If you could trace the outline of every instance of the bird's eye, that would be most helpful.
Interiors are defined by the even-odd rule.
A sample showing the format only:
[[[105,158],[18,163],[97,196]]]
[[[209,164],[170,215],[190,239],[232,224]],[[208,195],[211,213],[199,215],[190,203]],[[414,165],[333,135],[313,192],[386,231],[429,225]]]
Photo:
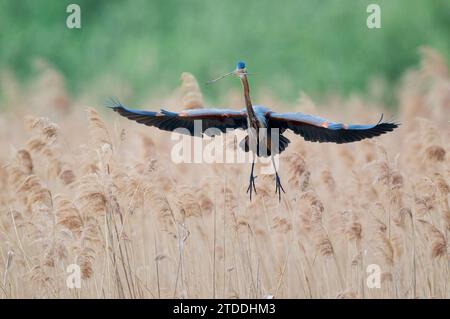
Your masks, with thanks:
[[[244,62],[242,61],[241,61],[237,63],[237,69],[244,69],[246,66]]]

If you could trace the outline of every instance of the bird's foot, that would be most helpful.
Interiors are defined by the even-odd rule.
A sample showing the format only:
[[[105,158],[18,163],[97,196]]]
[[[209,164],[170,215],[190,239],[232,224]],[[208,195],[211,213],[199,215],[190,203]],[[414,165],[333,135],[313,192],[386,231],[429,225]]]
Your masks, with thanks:
[[[279,202],[281,202],[281,190],[284,194],[285,192],[285,191],[282,185],[281,184],[281,183],[278,173],[276,173],[276,178],[275,176],[276,183],[276,187],[275,191],[276,195],[278,192],[279,198]]]
[[[254,189],[255,194],[257,193],[256,191],[255,180],[257,176],[253,176],[253,174],[251,174],[250,177],[249,185],[246,192],[249,193],[250,197],[250,202],[252,198],[252,192]]]

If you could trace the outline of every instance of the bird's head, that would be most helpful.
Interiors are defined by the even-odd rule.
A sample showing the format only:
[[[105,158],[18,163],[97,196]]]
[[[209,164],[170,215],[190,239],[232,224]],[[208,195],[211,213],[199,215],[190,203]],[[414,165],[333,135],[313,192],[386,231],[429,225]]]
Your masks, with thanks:
[[[241,78],[242,76],[246,76],[247,75],[247,71],[245,62],[241,61],[240,61],[236,64],[236,68],[233,73],[237,76]]]
[[[245,62],[241,61],[239,61],[236,65],[236,71],[240,71],[244,70],[244,71],[246,70],[246,66]]]
[[[248,75],[245,62],[241,61],[239,61],[236,65],[236,69],[223,75],[213,80],[208,81],[207,84],[210,84],[222,79],[230,75],[234,75],[242,79],[242,78],[247,76]]]

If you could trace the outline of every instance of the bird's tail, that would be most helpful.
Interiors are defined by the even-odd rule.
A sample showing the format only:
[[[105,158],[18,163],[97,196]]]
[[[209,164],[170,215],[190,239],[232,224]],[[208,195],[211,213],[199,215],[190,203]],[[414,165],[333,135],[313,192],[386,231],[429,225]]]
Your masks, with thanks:
[[[273,141],[270,137],[268,143],[266,143],[265,149],[261,147],[260,146],[259,140],[257,141],[256,154],[259,156],[264,157],[271,156],[272,154],[272,149],[271,144]],[[279,136],[278,147],[274,149],[273,155],[277,154],[281,154],[287,147],[290,142],[290,140],[284,136],[280,134],[277,136]],[[250,145],[249,136],[248,135],[240,142],[240,146],[245,152],[249,152],[251,149]]]

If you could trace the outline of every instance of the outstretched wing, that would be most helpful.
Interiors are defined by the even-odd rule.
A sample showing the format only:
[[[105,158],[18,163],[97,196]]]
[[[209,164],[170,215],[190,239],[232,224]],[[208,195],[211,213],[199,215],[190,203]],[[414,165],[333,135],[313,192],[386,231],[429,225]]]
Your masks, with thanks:
[[[295,133],[301,135],[306,141],[317,142],[332,142],[340,144],[352,142],[381,135],[387,132],[392,131],[400,125],[398,123],[390,122],[382,122],[383,115],[376,125],[360,125],[335,123],[319,117],[298,113],[268,113],[269,127],[279,128],[281,133],[288,129],[292,130]]]
[[[161,109],[160,112],[138,110],[134,109],[128,109],[120,103],[116,101],[112,101],[112,105],[107,105],[121,115],[129,119],[149,126],[153,126],[162,130],[173,131],[194,136],[201,136],[204,134],[211,136],[224,132],[228,129],[247,129],[247,119],[245,110],[240,111],[227,109],[193,109],[180,112],[172,112]],[[180,128],[184,130],[176,130]]]

